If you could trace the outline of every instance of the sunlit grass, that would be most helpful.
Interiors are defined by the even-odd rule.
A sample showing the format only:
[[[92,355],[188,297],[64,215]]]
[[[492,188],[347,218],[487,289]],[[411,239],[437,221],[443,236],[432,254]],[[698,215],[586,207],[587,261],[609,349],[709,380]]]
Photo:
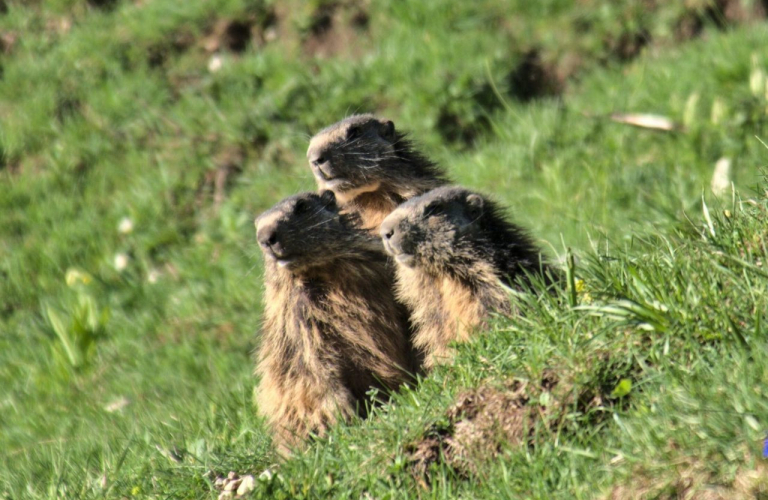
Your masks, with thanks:
[[[318,1],[298,9],[273,41],[254,43],[241,54],[220,49],[221,67],[212,72],[203,42],[217,19],[261,19],[269,5],[239,0],[179,3],[157,0],[96,8],[89,2],[10,2],[0,26],[19,38],[0,58],[0,433],[0,498],[214,498],[215,474],[274,472],[258,482],[255,497],[444,498],[593,498],[638,479],[641,489],[673,497],[684,489],[687,476],[704,488],[728,488],[751,483],[743,475],[756,468],[768,417],[765,357],[766,266],[765,131],[768,108],[763,53],[768,37],[764,24],[720,34],[704,26],[706,37],[676,49],[668,31],[680,8],[664,6],[657,17],[635,12],[632,2],[515,2],[374,4],[356,50],[316,60],[304,45]],[[252,402],[253,352],[258,342],[261,295],[261,262],[254,241],[252,218],[282,197],[314,186],[303,156],[310,133],[356,111],[374,111],[393,119],[458,181],[494,196],[535,235],[554,261],[575,253],[572,284],[553,294],[519,298],[520,317],[496,320],[492,330],[461,350],[455,365],[437,371],[366,421],[335,428],[330,436],[280,466]],[[563,425],[534,427],[528,444],[502,443],[500,457],[483,464],[480,475],[463,477],[444,463],[433,466],[429,485],[412,475],[408,447],[446,419],[445,411],[463,389],[521,378],[535,384],[550,371],[568,382],[572,394],[599,397],[600,405],[566,404],[558,415]],[[549,58],[577,51],[583,66],[561,95],[520,102],[509,76],[534,44]],[[634,19],[659,43],[626,65],[612,55],[608,40],[637,27],[620,19]],[[609,119],[616,112],[661,114],[680,126],[674,133],[635,128]],[[716,162],[728,157],[734,190],[709,193]]]

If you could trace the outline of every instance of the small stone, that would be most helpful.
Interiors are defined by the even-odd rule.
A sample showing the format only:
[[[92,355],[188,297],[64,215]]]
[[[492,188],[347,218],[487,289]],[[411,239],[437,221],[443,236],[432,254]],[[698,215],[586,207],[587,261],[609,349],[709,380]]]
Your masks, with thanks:
[[[225,483],[225,479],[221,477],[217,477],[214,482],[214,486],[218,489],[223,489]]]
[[[234,471],[230,471],[227,476],[228,481],[229,480],[233,480],[238,478],[238,475]]]
[[[225,491],[221,493],[220,493],[218,497],[216,498],[219,500],[227,500],[231,499],[235,496],[234,495],[232,491]]]
[[[242,481],[242,479],[238,478],[239,479],[235,479],[228,481],[224,487],[224,491],[236,491],[240,485]]]
[[[152,284],[156,284],[160,276],[160,272],[157,269],[153,269],[148,273],[147,278],[148,283]]]
[[[278,36],[277,30],[274,28],[269,28],[264,31],[264,40],[268,42],[270,42],[276,40]]]
[[[715,195],[720,196],[728,192],[731,188],[731,159],[724,157],[717,161],[711,182],[711,190]]]
[[[267,468],[259,475],[259,479],[264,481],[268,481],[272,479],[273,475],[272,471],[268,468]]]
[[[215,55],[210,58],[208,65],[208,70],[212,73],[218,72],[223,65],[223,61],[220,55]]]
[[[247,475],[242,478],[241,483],[237,490],[237,496],[242,496],[254,490],[256,485],[255,478],[251,475]]]
[[[122,396],[111,402],[104,407],[104,410],[110,413],[113,413],[121,410],[128,406],[130,402],[126,397]]]
[[[766,74],[760,64],[759,56],[756,54],[752,54],[752,70],[750,74],[750,89],[753,95],[759,98],[762,97],[765,92],[767,79]]]
[[[718,125],[726,119],[728,114],[728,109],[724,99],[717,97],[712,104],[711,115],[710,119],[713,124]]]

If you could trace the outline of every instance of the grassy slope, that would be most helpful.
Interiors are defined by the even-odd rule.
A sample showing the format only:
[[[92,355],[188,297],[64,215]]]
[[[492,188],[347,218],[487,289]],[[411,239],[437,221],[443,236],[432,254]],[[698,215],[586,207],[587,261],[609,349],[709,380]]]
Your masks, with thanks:
[[[263,485],[263,495],[395,496],[548,496],[569,490],[586,499],[631,476],[645,478],[643,488],[682,489],[677,473],[730,485],[737,470],[752,468],[768,417],[764,352],[765,274],[765,198],[742,209],[724,202],[731,215],[701,234],[701,193],[706,191],[714,162],[723,155],[734,157],[735,179],[745,198],[759,182],[767,151],[754,136],[765,137],[766,101],[750,94],[751,57],[768,42],[764,26],[698,41],[681,49],[655,48],[630,65],[593,69],[605,56],[605,36],[627,29],[620,6],[589,9],[564,2],[540,2],[513,17],[494,2],[467,6],[370,7],[369,33],[360,37],[361,52],[316,63],[299,53],[304,30],[280,32],[279,42],[238,56],[225,51],[223,68],[213,75],[205,69],[210,56],[197,44],[215,17],[263,17],[266,8],[239,0],[177,3],[156,0],[137,7],[126,3],[102,13],[77,2],[52,2],[44,8],[11,6],[0,24],[19,38],[1,63],[0,273],[0,494],[13,498],[84,497],[106,495],[208,496],[208,471],[258,472],[275,460],[251,402],[251,359],[259,317],[260,271],[251,224],[254,215],[283,196],[313,185],[302,158],[308,133],[350,111],[376,109],[409,130],[457,181],[493,193],[559,253],[563,242],[585,256],[577,270],[589,295],[579,297],[584,309],[572,310],[565,299],[521,305],[527,316],[498,324],[494,332],[463,351],[455,367],[435,374],[385,412],[363,424],[338,428],[332,439],[281,467],[281,477]],[[550,419],[571,422],[559,430],[540,423],[528,448],[513,446],[478,477],[462,481],[448,465],[434,467],[432,492],[423,491],[410,474],[404,449],[442,417],[458,390],[517,377],[534,382],[553,369],[575,395],[598,394],[604,403],[595,407],[564,404]],[[533,39],[550,54],[578,50],[586,72],[559,100],[517,103],[508,78]],[[112,315],[80,368],[73,370],[45,315],[47,306],[70,318],[81,296],[91,296]],[[610,123],[603,115],[616,111],[657,112],[687,123],[686,133],[661,134]],[[232,163],[243,170],[230,176],[223,202],[214,203],[215,173]],[[68,268],[79,268],[93,275],[89,285],[68,287],[64,278]],[[634,382],[627,403],[616,404],[608,395],[624,377]],[[568,32],[572,20],[587,17],[593,28],[587,35]],[[130,256],[126,271],[115,271],[112,258],[120,252]],[[119,234],[117,224],[126,215],[135,222],[132,234]],[[130,404],[111,414],[104,407],[124,396]],[[663,36],[662,16],[646,27],[650,34]],[[296,8],[297,26],[311,23],[311,14]],[[598,307],[624,299],[635,301],[610,311]],[[593,239],[602,258],[587,258]],[[723,117],[712,121],[712,109],[725,107]],[[709,200],[715,218],[724,208]]]

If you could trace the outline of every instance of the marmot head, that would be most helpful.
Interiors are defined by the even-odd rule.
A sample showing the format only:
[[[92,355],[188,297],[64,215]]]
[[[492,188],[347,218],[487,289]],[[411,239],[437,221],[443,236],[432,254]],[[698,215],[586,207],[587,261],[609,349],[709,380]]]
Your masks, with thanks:
[[[386,251],[396,259],[399,263],[409,267],[418,267],[439,272],[443,272],[458,265],[468,264],[481,255],[482,245],[478,245],[478,240],[482,238],[481,221],[486,210],[487,201],[480,195],[459,187],[441,187],[414,198],[398,206],[381,224],[380,232]]]
[[[311,139],[307,154],[307,158],[320,190],[326,189],[334,191],[340,204],[345,204],[361,194],[386,189],[397,191],[408,185],[435,179],[444,184],[443,173],[431,162],[416,151],[403,133],[396,131],[392,121],[377,118],[369,113],[349,117],[320,131]]]
[[[340,214],[333,193],[329,190],[321,194],[303,193],[284,199],[258,217],[255,222],[258,242],[268,265],[294,273],[300,273],[335,260],[360,256],[372,250],[380,252],[381,248],[378,240],[373,240],[363,232],[354,228],[354,215]]]

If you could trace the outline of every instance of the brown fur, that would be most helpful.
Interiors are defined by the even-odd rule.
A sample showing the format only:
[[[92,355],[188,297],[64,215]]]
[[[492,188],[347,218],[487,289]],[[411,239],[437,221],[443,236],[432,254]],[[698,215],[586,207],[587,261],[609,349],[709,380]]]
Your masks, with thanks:
[[[448,344],[455,341],[466,341],[477,328],[482,325],[491,312],[510,313],[509,287],[519,288],[521,278],[524,282],[528,275],[543,273],[548,281],[547,265],[541,261],[540,251],[522,229],[505,219],[499,208],[491,201],[480,195],[459,187],[442,187],[415,198],[401,205],[386,218],[380,228],[385,247],[397,262],[397,295],[411,310],[411,319],[417,329],[412,341],[425,357],[426,368],[430,368],[450,355]]]
[[[257,396],[258,408],[273,428],[284,451],[298,444],[311,433],[322,434],[329,425],[356,415],[365,416],[368,391],[372,388],[391,390],[408,381],[413,362],[410,354],[407,312],[395,301],[393,291],[393,271],[379,241],[356,227],[352,216],[338,213],[331,191],[321,195],[310,193],[301,194],[282,201],[257,219],[257,238],[265,257],[265,305],[263,335],[256,372],[261,378]]]
[[[338,202],[346,212],[358,214],[362,227],[378,235],[378,229],[384,218],[402,202],[446,183],[445,173],[424,156],[415,150],[405,134],[396,131],[393,122],[379,119],[368,113],[349,117],[320,131],[310,141],[307,157],[320,190],[328,189],[334,191]]]

